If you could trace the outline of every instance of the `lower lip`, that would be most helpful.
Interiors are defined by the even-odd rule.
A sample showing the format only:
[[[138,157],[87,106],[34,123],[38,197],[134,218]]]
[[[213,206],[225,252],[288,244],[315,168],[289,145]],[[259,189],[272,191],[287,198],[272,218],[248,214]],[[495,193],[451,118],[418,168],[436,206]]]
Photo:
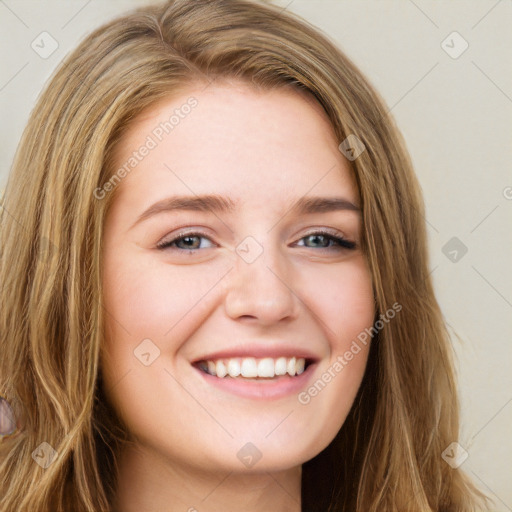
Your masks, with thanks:
[[[204,378],[206,382],[226,392],[246,398],[266,400],[274,400],[289,396],[294,394],[298,394],[307,384],[313,373],[317,363],[311,363],[302,374],[292,377],[288,375],[276,377],[272,379],[250,380],[243,380],[243,378],[233,378],[228,376],[221,378],[211,375],[195,367],[193,368]]]

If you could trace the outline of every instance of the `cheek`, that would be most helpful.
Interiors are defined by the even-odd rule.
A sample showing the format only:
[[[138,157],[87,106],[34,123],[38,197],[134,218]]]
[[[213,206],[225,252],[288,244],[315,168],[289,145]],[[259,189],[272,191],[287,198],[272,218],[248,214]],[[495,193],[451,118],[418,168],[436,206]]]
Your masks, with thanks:
[[[371,275],[365,259],[361,254],[336,268],[327,268],[323,271],[316,271],[314,282],[309,284],[310,291],[306,294],[314,301],[311,307],[321,321],[332,353],[342,351],[349,345],[351,340],[356,338],[359,333],[373,324],[375,313],[375,303]]]
[[[199,311],[209,292],[226,271],[219,267],[191,265],[173,266],[155,262],[150,258],[138,258],[134,256],[125,260],[117,259],[105,260],[105,275],[109,277],[104,280],[104,300],[110,314],[110,322],[117,331],[121,331],[121,337],[126,337],[128,331],[133,338],[142,334],[146,337],[154,336],[160,339],[169,339],[169,332],[192,312]]]
[[[338,379],[337,386],[349,388],[354,396],[362,379],[367,359],[371,338],[365,332],[372,327],[375,317],[375,301],[373,291],[371,275],[366,262],[361,255],[347,270],[343,278],[332,285],[333,293],[339,297],[330,324],[334,326],[329,337],[331,352],[329,371],[338,370],[338,373],[344,372],[344,379]]]
[[[361,256],[352,260],[337,270],[335,274],[318,275],[318,288],[322,293],[317,292],[316,310],[321,317],[326,337],[329,343],[329,354],[318,367],[315,380],[299,395],[298,400],[311,419],[308,427],[319,432],[314,449],[321,450],[332,440],[343,424],[350,410],[361,383],[366,366],[371,338],[364,330],[373,326],[375,315],[375,306],[371,275],[365,260]]]
[[[173,267],[162,263],[155,263],[154,258],[143,258],[134,254],[129,258],[122,258],[120,252],[110,251],[104,257],[103,295],[105,324],[105,337],[102,362],[106,384],[113,385],[129,371],[140,371],[141,361],[136,358],[144,346],[144,354],[150,352],[150,360],[163,354],[169,362],[191,334],[195,323],[207,313],[210,303],[211,291],[229,269],[225,264],[216,266],[182,265]],[[160,361],[155,359],[155,366],[159,365]]]
[[[351,341],[356,339],[358,335],[373,324],[375,315],[375,301],[370,273],[365,264],[362,262],[353,268],[352,271],[343,282],[338,290],[339,304],[336,324],[336,332],[340,333],[339,342],[335,344],[338,350],[345,348],[347,341]]]
[[[103,298],[104,302],[105,335],[101,363],[105,393],[116,412],[126,423],[132,433],[142,437],[154,431],[161,420],[157,411],[162,411],[163,404],[181,403],[184,394],[165,370],[173,369],[172,361],[183,341],[187,339],[190,320],[197,317],[203,306],[200,300],[218,278],[212,272],[199,275],[198,268],[192,265],[173,268],[169,266],[152,263],[135,255],[124,259],[110,252],[104,260]],[[178,420],[159,427],[173,430],[173,436],[179,437],[179,432],[187,430]]]

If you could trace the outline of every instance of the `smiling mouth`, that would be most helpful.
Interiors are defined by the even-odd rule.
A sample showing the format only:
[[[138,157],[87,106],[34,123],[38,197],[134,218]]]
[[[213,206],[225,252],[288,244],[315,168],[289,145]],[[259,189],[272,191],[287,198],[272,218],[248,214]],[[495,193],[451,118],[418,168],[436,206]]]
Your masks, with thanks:
[[[205,373],[220,378],[229,378],[253,380],[264,380],[275,379],[279,377],[287,375],[293,377],[302,374],[312,361],[306,358],[294,357],[283,357],[274,358],[268,357],[262,358],[246,357],[230,358],[211,360],[201,360],[193,365]]]

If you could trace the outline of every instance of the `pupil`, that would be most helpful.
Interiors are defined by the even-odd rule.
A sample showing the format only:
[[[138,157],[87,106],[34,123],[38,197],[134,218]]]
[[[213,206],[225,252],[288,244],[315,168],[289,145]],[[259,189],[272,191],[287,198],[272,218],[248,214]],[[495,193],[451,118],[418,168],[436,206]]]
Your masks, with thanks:
[[[324,239],[324,236],[322,235],[312,235],[311,234],[310,239],[314,241],[315,244],[320,240]]]

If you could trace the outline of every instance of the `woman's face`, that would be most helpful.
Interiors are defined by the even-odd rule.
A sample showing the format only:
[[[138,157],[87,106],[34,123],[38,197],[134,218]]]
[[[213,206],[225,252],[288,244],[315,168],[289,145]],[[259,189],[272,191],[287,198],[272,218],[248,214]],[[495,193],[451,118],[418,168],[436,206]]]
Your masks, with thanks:
[[[360,248],[362,232],[357,186],[323,109],[309,96],[291,89],[257,92],[243,84],[223,82],[193,89],[159,103],[135,119],[116,148],[114,173],[124,166],[117,196],[106,220],[103,251],[104,310],[107,330],[102,363],[106,394],[144,451],[176,465],[210,471],[243,471],[282,470],[295,467],[312,458],[330,443],[344,422],[363,377],[369,346],[355,341],[360,333],[372,325],[375,311],[370,273]]]

